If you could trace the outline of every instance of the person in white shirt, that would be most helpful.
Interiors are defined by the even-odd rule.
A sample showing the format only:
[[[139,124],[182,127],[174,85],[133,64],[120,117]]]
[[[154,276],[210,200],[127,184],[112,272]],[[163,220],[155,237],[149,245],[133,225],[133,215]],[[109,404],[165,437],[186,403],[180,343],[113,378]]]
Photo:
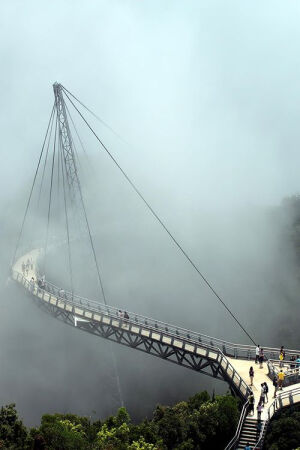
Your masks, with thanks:
[[[260,351],[260,347],[258,344],[255,350],[255,363],[257,364],[259,359]]]

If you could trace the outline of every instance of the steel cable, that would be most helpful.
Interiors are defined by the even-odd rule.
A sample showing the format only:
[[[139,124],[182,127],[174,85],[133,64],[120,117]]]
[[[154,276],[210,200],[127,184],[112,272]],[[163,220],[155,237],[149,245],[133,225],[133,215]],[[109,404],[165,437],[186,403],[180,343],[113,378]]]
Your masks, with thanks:
[[[149,210],[169,236],[173,242],[181,252],[197,273],[230,315],[242,330],[248,337],[255,346],[256,344],[254,338],[253,338],[229,308],[216,291],[212,285],[204,275],[193,261],[174,236],[169,230],[162,220],[147,201],[131,179],[119,164],[105,145],[101,140],[80,111],[79,110],[66,92],[65,94],[72,105],[98,141],[102,147],[117,167],[134,190]],[[63,89],[66,91],[66,88]]]

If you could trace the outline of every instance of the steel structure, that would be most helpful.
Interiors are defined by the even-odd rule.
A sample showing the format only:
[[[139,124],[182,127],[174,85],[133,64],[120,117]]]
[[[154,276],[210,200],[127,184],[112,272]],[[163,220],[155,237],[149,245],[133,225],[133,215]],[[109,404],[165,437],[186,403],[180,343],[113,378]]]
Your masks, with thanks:
[[[77,192],[80,192],[80,185],[76,163],[75,155],[74,151],[72,138],[69,125],[68,120],[65,102],[63,96],[63,89],[61,84],[55,83],[53,86],[57,116],[59,131],[59,137],[65,165],[66,174],[67,182],[69,187],[71,198],[73,200]]]
[[[116,308],[85,299],[77,298],[69,293],[64,293],[62,298],[58,287],[48,284],[42,289],[36,285],[32,285],[20,272],[13,270],[12,277],[26,288],[40,307],[57,318],[68,324],[90,333],[149,354],[218,379],[227,381],[232,391],[244,400],[250,392],[246,382],[242,379],[219,348],[213,346],[195,339],[189,334],[183,336],[171,326],[166,324],[162,327],[160,323],[136,315],[126,320],[120,318]]]
[[[104,303],[99,303],[74,295],[71,275],[72,292],[63,292],[56,286],[44,280],[42,286],[38,283],[37,260],[41,249],[32,250],[19,258],[12,267],[11,275],[16,282],[24,287],[40,308],[66,323],[87,332],[119,344],[124,345],[209,376],[226,381],[229,385],[231,390],[243,400],[244,404],[236,434],[226,449],[237,448],[243,442],[243,438],[253,427],[247,420],[248,400],[251,389],[239,373],[241,365],[255,357],[255,346],[235,344],[201,334],[129,312],[126,318],[120,316],[118,309],[107,305],[99,268],[82,194],[75,156],[75,149],[68,122],[67,109],[63,95],[64,87],[56,82],[53,86],[61,162],[63,166],[61,172],[67,183],[73,211],[79,202],[84,215],[92,249]],[[79,113],[98,140],[131,185],[197,272],[253,343],[255,342],[195,265],[144,198],[137,188],[115,160],[80,113]],[[265,429],[272,415],[277,409],[300,401],[300,387],[289,391],[272,403],[256,448],[262,444]],[[277,371],[278,348],[265,348],[264,355],[268,360],[269,376]],[[72,272],[70,242],[65,187],[63,183],[70,271]],[[22,261],[29,260],[34,261],[35,268],[29,276],[21,273]],[[287,384],[299,383],[299,374],[291,370],[287,374]],[[48,227],[50,216],[52,181],[55,154],[56,130],[55,132],[49,206],[48,211]],[[300,353],[295,350],[286,350],[286,355]],[[23,222],[24,224],[32,192],[31,191]],[[118,381],[119,396],[122,404],[122,395]],[[115,369],[117,380],[119,380],[117,369]],[[48,229],[45,250],[48,242]],[[240,366],[235,365],[238,359]],[[36,179],[35,175],[32,190]],[[41,154],[37,169],[40,164]]]

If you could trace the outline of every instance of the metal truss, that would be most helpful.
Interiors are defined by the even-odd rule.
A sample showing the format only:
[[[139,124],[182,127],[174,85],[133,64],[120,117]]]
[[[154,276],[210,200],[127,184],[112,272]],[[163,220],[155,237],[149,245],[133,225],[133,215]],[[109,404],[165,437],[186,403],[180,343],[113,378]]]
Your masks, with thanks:
[[[55,83],[53,87],[55,98],[55,104],[57,112],[57,116],[59,131],[59,137],[63,154],[65,164],[66,176],[71,196],[74,200],[75,195],[78,190],[80,191],[79,181],[73,146],[72,138],[68,121],[66,109],[62,91],[62,84]]]
[[[131,332],[129,325],[124,324],[122,328],[116,327],[112,325],[91,320],[87,321],[73,316],[73,312],[67,311],[47,302],[41,302],[39,298],[32,294],[31,296],[35,302],[41,309],[67,324],[75,327],[81,330],[116,343],[132,348],[178,365],[220,380],[227,382],[232,393],[244,400],[245,398],[240,389],[232,382],[232,378],[228,376],[226,372],[218,362],[206,356],[200,356],[186,350],[177,348],[173,345],[155,341],[151,337],[147,337],[135,334]]]

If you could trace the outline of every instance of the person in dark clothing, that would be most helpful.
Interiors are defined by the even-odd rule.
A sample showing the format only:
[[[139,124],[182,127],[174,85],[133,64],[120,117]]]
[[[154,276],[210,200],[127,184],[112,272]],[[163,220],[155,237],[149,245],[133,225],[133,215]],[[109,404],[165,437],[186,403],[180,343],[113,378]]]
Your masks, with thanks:
[[[254,370],[252,366],[251,365],[249,372],[250,382],[250,386],[253,386]]]
[[[268,402],[268,394],[269,390],[268,386],[266,382],[264,382],[264,387],[266,402]]]
[[[257,430],[256,428],[257,432],[257,436],[256,438],[258,441],[262,428],[262,423],[260,419],[257,423]]]
[[[259,362],[260,366],[258,367],[263,368],[264,355],[263,350],[261,347],[259,357]]]
[[[251,392],[248,398],[249,404],[249,414],[254,415],[254,403],[255,401],[253,393]]]

